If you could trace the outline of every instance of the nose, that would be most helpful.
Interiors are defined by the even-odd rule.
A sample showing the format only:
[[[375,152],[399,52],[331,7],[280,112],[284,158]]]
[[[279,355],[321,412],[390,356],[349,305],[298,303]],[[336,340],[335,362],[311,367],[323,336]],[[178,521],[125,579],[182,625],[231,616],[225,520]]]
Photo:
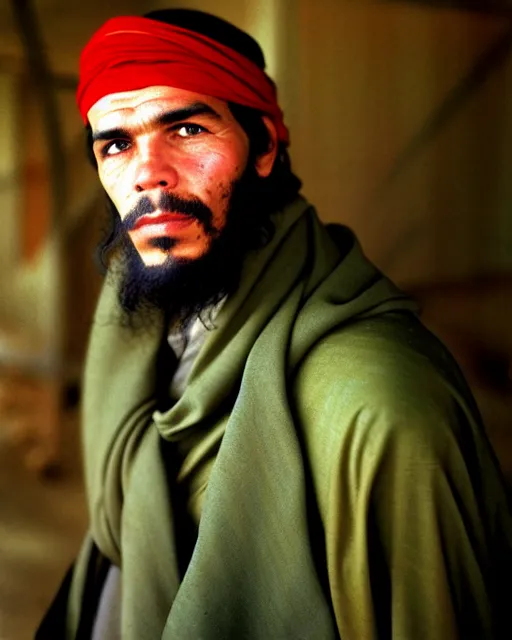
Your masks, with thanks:
[[[167,188],[172,189],[176,187],[178,182],[178,173],[174,162],[170,150],[163,145],[155,142],[149,143],[139,145],[138,153],[135,161],[136,163],[134,181],[134,188],[137,193],[160,188]]]

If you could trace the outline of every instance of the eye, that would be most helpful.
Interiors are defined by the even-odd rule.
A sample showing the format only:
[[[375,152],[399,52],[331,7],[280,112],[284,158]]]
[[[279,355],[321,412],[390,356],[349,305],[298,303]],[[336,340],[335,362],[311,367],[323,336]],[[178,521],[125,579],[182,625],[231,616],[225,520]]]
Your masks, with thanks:
[[[115,140],[108,143],[102,150],[102,156],[109,156],[116,155],[124,151],[128,148],[130,143],[125,140]]]
[[[205,128],[199,125],[191,123],[185,123],[187,124],[182,124],[175,126],[174,130],[179,136],[185,138],[197,136],[199,134],[207,131]]]

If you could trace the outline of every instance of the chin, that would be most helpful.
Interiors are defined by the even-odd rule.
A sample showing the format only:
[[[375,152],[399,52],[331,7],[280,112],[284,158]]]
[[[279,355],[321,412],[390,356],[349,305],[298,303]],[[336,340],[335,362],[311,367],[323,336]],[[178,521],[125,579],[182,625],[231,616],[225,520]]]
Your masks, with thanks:
[[[205,257],[209,250],[211,242],[191,243],[183,243],[167,237],[153,239],[149,247],[146,243],[142,248],[135,247],[141,260],[146,267],[153,267],[164,266],[168,263],[170,267],[173,262],[182,263],[195,261]]]
[[[154,243],[146,244],[142,247],[135,247],[137,253],[144,266],[149,268],[163,266],[177,259],[177,257],[172,249],[172,245],[173,241],[169,238],[157,238]]]

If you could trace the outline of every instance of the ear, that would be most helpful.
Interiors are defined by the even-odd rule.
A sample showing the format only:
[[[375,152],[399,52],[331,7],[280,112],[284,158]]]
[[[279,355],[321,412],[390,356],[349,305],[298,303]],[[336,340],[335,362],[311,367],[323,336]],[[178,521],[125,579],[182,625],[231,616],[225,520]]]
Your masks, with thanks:
[[[277,156],[278,144],[277,130],[272,120],[267,116],[262,116],[263,121],[269,135],[269,145],[267,150],[256,158],[255,167],[258,174],[262,179],[269,176],[273,167]]]

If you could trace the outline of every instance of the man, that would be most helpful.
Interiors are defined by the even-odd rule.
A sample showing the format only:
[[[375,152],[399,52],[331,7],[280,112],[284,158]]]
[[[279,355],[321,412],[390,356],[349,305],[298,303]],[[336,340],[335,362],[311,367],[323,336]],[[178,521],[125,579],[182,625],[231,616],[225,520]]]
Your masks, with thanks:
[[[364,258],[352,234],[343,227],[324,228],[312,207],[297,194],[301,183],[291,172],[287,154],[288,134],[258,44],[230,24],[198,11],[173,10],[110,20],[94,36],[82,52],[78,104],[87,129],[93,159],[114,215],[112,230],[100,248],[108,272],[94,322],[85,375],[84,408],[85,467],[91,522],[83,547],[39,633],[39,637],[151,639],[256,639],[487,638],[512,637],[502,578],[510,576],[512,530],[505,489],[470,394],[450,356],[417,320],[412,303]]]

